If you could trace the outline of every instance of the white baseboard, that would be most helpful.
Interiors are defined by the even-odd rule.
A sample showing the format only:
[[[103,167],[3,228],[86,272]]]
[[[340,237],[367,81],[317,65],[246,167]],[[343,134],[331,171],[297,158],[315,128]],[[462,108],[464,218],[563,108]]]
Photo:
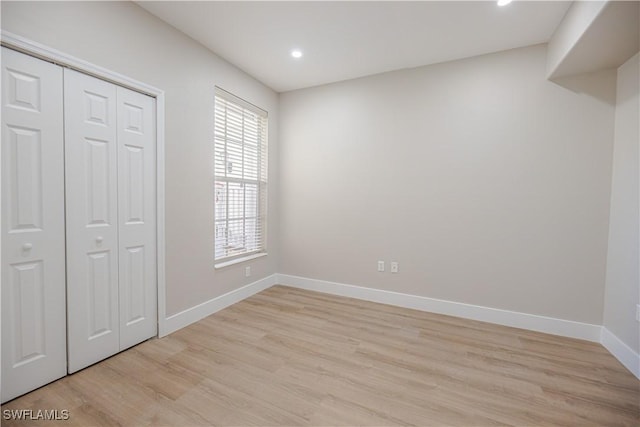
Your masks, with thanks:
[[[626,367],[630,371],[640,380],[640,355],[628,346],[615,335],[605,327],[603,325],[601,335],[601,344]]]
[[[325,293],[434,313],[447,315],[557,335],[600,343],[640,380],[640,355],[629,347],[603,326],[499,309],[370,288],[282,274],[274,274],[183,311],[170,316],[159,324],[159,337],[165,336],[244,299],[278,284]]]
[[[597,325],[517,312],[431,298],[382,290],[282,274],[277,274],[277,283],[294,287],[326,293],[423,311],[454,316],[474,320],[546,333],[596,342],[600,342],[601,336],[601,326]]]
[[[269,288],[277,283],[277,275],[274,274],[235,290],[214,298],[205,302],[167,317],[164,321],[159,323],[159,337],[165,336],[200,320],[214,313],[264,290]]]

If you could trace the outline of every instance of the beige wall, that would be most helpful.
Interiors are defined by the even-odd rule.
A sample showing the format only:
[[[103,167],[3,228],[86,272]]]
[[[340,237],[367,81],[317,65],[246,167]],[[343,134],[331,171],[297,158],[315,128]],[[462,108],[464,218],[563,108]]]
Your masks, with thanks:
[[[535,46],[463,60],[390,73],[282,94],[280,101],[280,234],[281,254],[278,272],[595,324],[602,323],[614,119],[615,69],[584,77],[574,85],[583,89],[579,93],[545,80],[546,46]],[[400,274],[389,274],[389,261],[400,262]],[[386,273],[376,272],[377,259],[387,261]],[[587,94],[600,94],[602,100]]]
[[[3,29],[162,89],[166,95],[166,256],[167,314],[172,314],[205,301],[275,272],[278,234],[276,218],[278,152],[277,148],[278,100],[277,94],[212,53],[194,41],[130,2],[64,2],[60,3],[10,2],[3,1],[1,5]],[[215,84],[269,111],[270,116],[269,137],[270,144],[269,241],[269,256],[252,261],[253,276],[245,280],[243,264],[219,270],[213,269],[213,190],[212,145]]]
[[[640,186],[639,158],[640,154],[640,99],[639,94],[640,58],[637,54],[618,69],[617,80],[617,102],[615,114],[615,131],[608,253],[604,317],[604,326],[637,353],[640,353],[640,325],[635,318],[636,304],[640,304],[640,226],[640,210],[639,206]]]

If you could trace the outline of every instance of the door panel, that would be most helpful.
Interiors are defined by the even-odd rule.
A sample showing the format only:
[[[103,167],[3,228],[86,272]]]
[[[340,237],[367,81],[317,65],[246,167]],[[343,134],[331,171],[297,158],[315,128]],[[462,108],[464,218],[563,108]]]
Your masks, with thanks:
[[[90,306],[87,312],[89,316],[88,338],[90,341],[111,332],[114,321],[111,308],[115,303],[112,299],[112,292],[110,292],[110,285],[111,281],[110,267],[112,263],[110,259],[110,251],[89,253],[87,257],[87,269],[88,273],[86,285],[87,290],[88,302]]]
[[[11,203],[8,220],[10,228],[9,232],[24,231],[37,231],[42,229],[43,206],[42,177],[42,151],[41,134],[39,130],[7,125],[7,138],[4,143],[9,144],[9,163],[15,166],[9,190],[9,199]]]
[[[110,186],[109,180],[113,178],[113,171],[109,171],[110,165],[110,150],[113,151],[113,141],[102,140],[86,138],[82,141],[85,159],[85,174],[84,179],[86,187],[87,196],[86,203],[86,211],[87,215],[86,222],[87,227],[96,227],[108,226],[112,221],[110,215],[112,213],[110,197]]]
[[[120,316],[120,350],[125,349],[157,334],[156,226],[155,209],[156,204],[155,105],[155,99],[150,97],[118,86],[117,90],[118,106],[118,130],[117,134],[118,144],[119,250]]]
[[[69,372],[74,372],[109,356],[119,351],[118,264],[118,240],[117,205],[118,201],[116,123],[116,85],[68,69],[64,69],[65,113],[65,153],[67,232],[67,272]]]
[[[14,367],[18,367],[45,356],[45,341],[44,290],[43,261],[37,261],[11,265],[10,282],[12,300],[13,328]]]
[[[65,375],[66,369],[64,190],[63,111],[63,73],[60,67],[3,47],[2,52],[2,275],[2,381],[1,398],[4,402]]]
[[[124,273],[122,280],[124,280],[123,287],[127,290],[124,295],[127,300],[123,302],[123,307],[126,311],[123,320],[125,326],[130,326],[145,319],[147,310],[145,308],[146,297],[145,286],[145,255],[144,246],[133,247],[125,248],[124,264],[122,269]]]

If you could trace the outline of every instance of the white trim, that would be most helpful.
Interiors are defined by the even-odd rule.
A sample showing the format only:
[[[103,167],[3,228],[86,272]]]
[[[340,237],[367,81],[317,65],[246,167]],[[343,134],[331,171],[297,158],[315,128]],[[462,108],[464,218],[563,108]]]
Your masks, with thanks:
[[[67,54],[58,50],[7,31],[1,30],[1,44],[7,47],[65,67],[71,68],[81,72],[116,84],[155,97],[165,92],[159,89],[128,77],[91,63]]]
[[[601,344],[629,370],[640,380],[640,355],[628,346],[615,335],[605,327],[603,325],[601,335]]]
[[[157,234],[156,239],[157,284],[158,318],[158,336],[160,337],[166,327],[166,272],[165,268],[166,262],[165,223],[165,96],[163,91],[156,96],[156,120],[157,124],[156,141],[156,154],[157,158],[156,171],[156,190],[157,194],[156,219]]]
[[[269,255],[265,252],[261,252],[261,253],[254,254],[238,258],[233,259],[229,261],[225,261],[217,263],[214,266],[215,269],[218,269],[226,267],[243,262],[247,261],[266,256]]]
[[[232,291],[170,316],[166,320],[163,332],[160,337],[167,335],[198,321],[227,307],[243,300],[253,295],[271,287],[277,283],[277,275],[273,274],[262,279]]]
[[[546,333],[596,342],[600,342],[601,325],[596,325],[542,316],[480,306],[382,290],[282,274],[278,274],[278,283],[298,288],[310,290],[396,306],[491,323]]]
[[[74,69],[81,72],[148,95],[156,98],[156,176],[157,198],[156,214],[157,229],[156,244],[157,248],[158,324],[158,336],[165,330],[166,304],[165,246],[165,156],[165,96],[163,90],[154,87],[88,62],[15,34],[2,30],[0,34],[0,41],[1,45],[62,66]]]

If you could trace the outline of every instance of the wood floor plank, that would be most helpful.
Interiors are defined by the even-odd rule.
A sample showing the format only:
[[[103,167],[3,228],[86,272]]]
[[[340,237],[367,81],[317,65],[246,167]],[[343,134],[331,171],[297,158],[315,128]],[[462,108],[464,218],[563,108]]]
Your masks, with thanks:
[[[640,426],[640,382],[599,344],[561,337],[280,286],[275,286],[164,338],[150,340],[113,357],[3,405],[2,410],[69,410],[69,421],[3,420],[2,426],[114,426],[342,426],[472,426]]]

